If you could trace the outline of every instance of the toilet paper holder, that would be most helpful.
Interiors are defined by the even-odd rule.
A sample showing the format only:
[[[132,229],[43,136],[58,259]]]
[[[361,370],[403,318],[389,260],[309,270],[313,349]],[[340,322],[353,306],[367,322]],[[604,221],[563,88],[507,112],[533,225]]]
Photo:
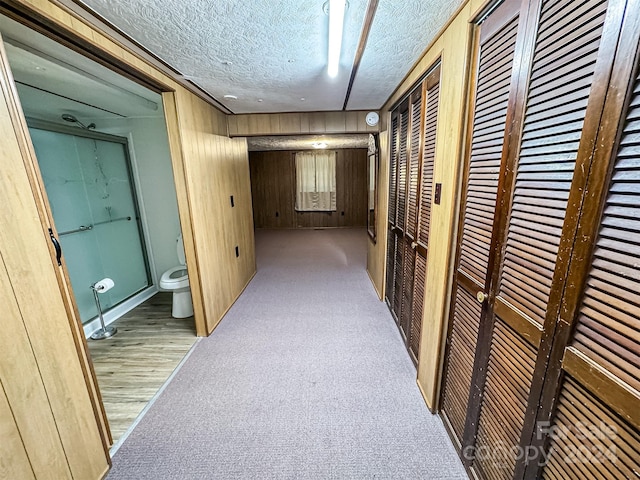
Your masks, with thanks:
[[[109,338],[113,336],[117,333],[117,328],[109,326],[110,327],[105,326],[99,297],[99,293],[104,293],[113,288],[114,284],[113,280],[109,278],[105,278],[95,283],[90,286],[93,293],[98,312],[101,327],[89,337],[94,340],[99,340]]]

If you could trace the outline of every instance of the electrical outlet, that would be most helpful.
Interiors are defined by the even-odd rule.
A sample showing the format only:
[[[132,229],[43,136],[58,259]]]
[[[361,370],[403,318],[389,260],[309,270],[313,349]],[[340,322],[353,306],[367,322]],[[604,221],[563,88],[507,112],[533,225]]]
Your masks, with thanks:
[[[439,205],[441,202],[441,196],[442,184],[440,183],[436,183],[435,187],[434,202],[435,204]]]

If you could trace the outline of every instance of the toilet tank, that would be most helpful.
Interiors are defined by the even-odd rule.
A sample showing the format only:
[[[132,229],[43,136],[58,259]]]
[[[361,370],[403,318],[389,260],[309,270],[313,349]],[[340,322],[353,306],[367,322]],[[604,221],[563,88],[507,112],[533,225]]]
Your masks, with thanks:
[[[182,234],[180,234],[177,239],[177,243],[176,247],[177,255],[180,265],[186,265],[186,261],[184,249],[183,239]]]

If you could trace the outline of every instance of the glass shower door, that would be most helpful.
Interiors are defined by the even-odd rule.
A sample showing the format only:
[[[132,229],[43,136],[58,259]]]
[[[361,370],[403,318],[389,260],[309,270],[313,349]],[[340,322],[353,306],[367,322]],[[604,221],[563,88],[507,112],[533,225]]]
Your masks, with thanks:
[[[139,222],[139,217],[128,162],[126,139],[88,132],[78,135],[30,127],[30,132],[65,259],[78,308],[83,324],[98,315],[90,285],[106,277],[113,279],[115,286],[109,291],[99,296],[103,311],[134,295],[149,286],[149,275]]]

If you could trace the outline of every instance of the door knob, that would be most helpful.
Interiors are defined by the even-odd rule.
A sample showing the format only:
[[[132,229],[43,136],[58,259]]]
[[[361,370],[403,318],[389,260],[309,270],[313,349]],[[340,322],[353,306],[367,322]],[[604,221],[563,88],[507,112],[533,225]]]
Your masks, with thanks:
[[[417,245],[416,241],[411,243],[411,247],[414,251],[416,249]]]
[[[483,291],[478,291],[476,295],[477,300],[479,303],[483,303],[486,300],[487,296]]]

